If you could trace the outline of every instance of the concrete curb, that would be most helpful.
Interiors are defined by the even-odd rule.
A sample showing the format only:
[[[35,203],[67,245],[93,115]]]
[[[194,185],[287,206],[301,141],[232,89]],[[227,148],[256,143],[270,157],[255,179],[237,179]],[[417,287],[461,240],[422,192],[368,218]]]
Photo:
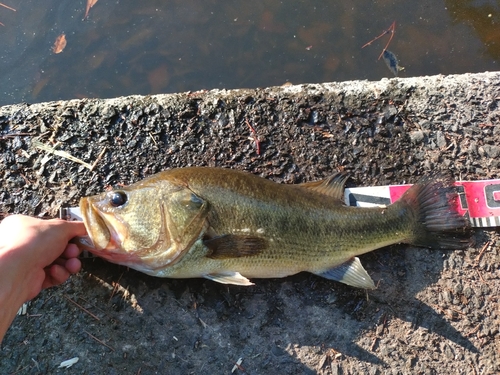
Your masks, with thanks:
[[[56,368],[62,359],[80,356],[73,370],[90,373],[228,373],[240,357],[248,373],[324,374],[349,373],[457,373],[457,362],[477,373],[499,373],[498,341],[499,232],[479,230],[474,235],[477,245],[465,251],[439,251],[395,246],[361,256],[361,260],[379,288],[366,293],[306,273],[280,280],[260,279],[253,288],[228,288],[210,281],[157,279],[97,259],[84,261],[84,270],[62,286],[42,292],[28,309],[32,317],[18,317],[4,339],[0,366],[6,374],[32,366],[35,357],[38,371],[58,373]],[[257,89],[216,90],[187,93],[107,99],[86,99],[0,107],[0,214],[21,213],[42,217],[56,217],[60,206],[76,206],[80,197],[97,193],[113,185],[128,184],[164,169],[194,165],[226,167],[245,170],[287,184],[321,179],[340,169],[348,172],[359,186],[410,183],[432,170],[447,170],[456,178],[467,180],[500,178],[500,72],[303,85]],[[37,148],[37,141],[83,161],[85,165]],[[67,300],[77,300],[101,318],[98,322]],[[89,334],[105,342],[108,347],[96,344]]]

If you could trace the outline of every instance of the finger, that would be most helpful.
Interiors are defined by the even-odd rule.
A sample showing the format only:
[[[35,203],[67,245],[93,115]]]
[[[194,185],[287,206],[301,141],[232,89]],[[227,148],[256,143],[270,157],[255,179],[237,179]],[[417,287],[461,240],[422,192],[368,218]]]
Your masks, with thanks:
[[[67,221],[59,219],[46,220],[53,225],[60,226],[67,240],[68,241],[75,237],[83,236],[87,236],[87,234],[84,223],[80,221]]]
[[[81,264],[80,260],[76,258],[79,255],[80,251],[75,244],[68,244],[68,245],[62,255],[54,260],[52,264],[47,267],[46,266],[46,270],[50,270],[54,266],[59,266],[66,269],[70,274],[78,273],[81,269]],[[48,275],[50,278],[51,274],[49,271]]]
[[[68,259],[65,259],[60,257],[56,259],[55,259],[53,263],[52,261],[52,264],[47,267],[49,267],[53,265],[57,265],[64,266],[67,260]]]
[[[46,278],[42,284],[43,289],[58,285],[64,282],[69,278],[70,274],[65,267],[58,265],[53,265],[45,269]]]
[[[66,270],[71,274],[74,274],[78,273],[81,269],[81,262],[79,259],[75,258],[71,258],[66,261],[65,266]]]
[[[53,281],[52,277],[50,274],[50,269],[48,268],[44,270],[45,272],[45,278],[43,282],[42,283],[41,290],[46,289],[51,287],[55,285]]]
[[[54,285],[58,285],[64,282],[68,279],[70,275],[66,268],[58,265],[54,265],[50,267],[49,272],[52,279],[52,284]]]
[[[81,251],[80,250],[76,244],[70,243],[66,248],[61,256],[62,257],[68,259],[74,258],[78,257]]]
[[[76,237],[87,236],[87,232],[84,223],[79,221],[70,221],[72,222],[67,222],[70,226],[68,227],[69,231],[70,239],[74,237]]]

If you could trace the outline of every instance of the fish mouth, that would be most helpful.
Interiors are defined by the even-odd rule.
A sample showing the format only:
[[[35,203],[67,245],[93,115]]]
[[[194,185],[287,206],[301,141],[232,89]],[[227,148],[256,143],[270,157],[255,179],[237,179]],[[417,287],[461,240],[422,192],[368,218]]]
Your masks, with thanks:
[[[115,227],[119,223],[107,219],[107,215],[95,207],[99,205],[100,199],[92,199],[87,197],[80,200],[80,209],[87,232],[93,245],[91,247],[87,238],[79,238],[77,241],[80,248],[88,251],[96,255],[114,263],[127,265],[136,264],[139,258],[138,255],[130,254],[122,249],[120,245],[121,241],[121,237]]]
[[[107,248],[109,244],[111,236],[109,229],[105,222],[93,205],[89,198],[81,198],[79,206],[87,232],[93,244],[93,249],[89,248],[88,251],[101,251]]]

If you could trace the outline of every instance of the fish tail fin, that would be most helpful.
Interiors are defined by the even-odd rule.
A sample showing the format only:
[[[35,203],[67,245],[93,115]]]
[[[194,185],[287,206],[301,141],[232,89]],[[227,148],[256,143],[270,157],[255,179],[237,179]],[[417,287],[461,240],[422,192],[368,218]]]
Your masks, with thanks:
[[[470,224],[468,220],[458,212],[459,197],[452,178],[438,174],[432,174],[423,178],[409,189],[403,195],[394,205],[398,208],[408,208],[412,215],[414,223],[413,234],[408,243],[418,246],[443,249],[465,249],[470,243]]]

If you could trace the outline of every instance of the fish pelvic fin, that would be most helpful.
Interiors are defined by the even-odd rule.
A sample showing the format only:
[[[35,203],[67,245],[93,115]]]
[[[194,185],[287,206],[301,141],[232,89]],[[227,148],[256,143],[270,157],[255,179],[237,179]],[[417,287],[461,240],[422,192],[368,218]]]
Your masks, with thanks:
[[[438,173],[424,177],[404,193],[402,197],[390,207],[396,209],[407,209],[413,217],[414,222],[413,235],[407,242],[413,245],[431,248],[448,249],[466,249],[470,243],[470,222],[458,212],[459,197],[452,178]]]
[[[367,289],[375,289],[375,284],[362,265],[359,258],[355,257],[340,265],[323,272],[313,272],[317,275],[327,279],[337,281],[355,287]]]
[[[312,190],[325,195],[339,200],[339,202],[344,202],[344,193],[345,185],[349,177],[349,176],[341,172],[339,172],[325,179],[318,181],[304,183],[297,185],[300,187]]]
[[[229,284],[243,286],[250,286],[255,284],[252,282],[238,272],[227,271],[225,272],[216,273],[212,274],[204,275],[204,277],[210,280],[224,284]]]

